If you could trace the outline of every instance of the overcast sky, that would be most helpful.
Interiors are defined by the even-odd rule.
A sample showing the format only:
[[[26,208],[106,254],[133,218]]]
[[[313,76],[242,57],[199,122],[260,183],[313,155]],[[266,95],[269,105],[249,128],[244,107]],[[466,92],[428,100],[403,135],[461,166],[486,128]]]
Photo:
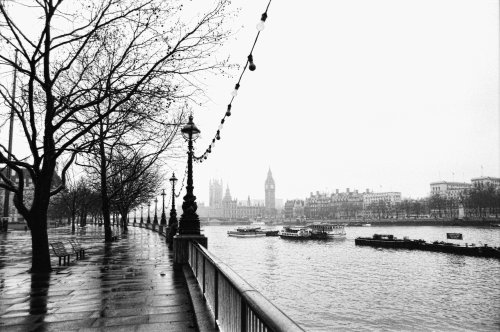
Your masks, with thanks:
[[[273,1],[265,29],[261,34],[253,56],[258,70],[245,73],[239,93],[233,104],[233,114],[227,122],[216,147],[208,160],[195,166],[195,193],[200,201],[208,202],[208,184],[211,177],[221,178],[229,186],[233,196],[241,200],[264,197],[264,182],[270,166],[276,183],[276,197],[285,199],[304,198],[312,191],[359,190],[400,191],[404,197],[422,197],[428,195],[430,182],[441,180],[467,181],[480,175],[500,176],[499,59],[499,2],[491,0],[378,0],[341,0],[337,1]],[[195,122],[203,133],[196,143],[199,151],[204,151],[216,131],[237,76],[233,79],[221,78],[213,82],[207,92],[212,102],[195,111]],[[230,48],[233,61],[243,63],[256,33],[255,26],[268,1],[233,1],[233,8],[242,8],[235,26],[240,27]]]
[[[500,176],[499,57],[499,0],[389,0],[275,1],[269,7],[269,17],[253,54],[257,71],[245,73],[238,96],[233,103],[233,114],[228,120],[212,153],[204,163],[195,165],[195,194],[200,202],[208,202],[208,186],[210,178],[219,178],[229,185],[232,195],[240,200],[264,198],[264,182],[270,166],[276,183],[276,197],[284,199],[305,198],[311,191],[359,190],[400,191],[404,197],[423,197],[429,194],[429,182],[441,180],[467,181],[480,175]],[[207,81],[206,92],[211,101],[194,110],[195,122],[203,133],[195,145],[201,154],[211,141],[223,115],[240,71],[233,70],[233,78],[219,77]],[[230,55],[232,61],[243,65],[256,35],[255,27],[268,1],[232,0],[231,9],[240,11],[237,19],[228,22],[236,33],[217,56]],[[178,163],[171,165],[180,178],[186,165]]]

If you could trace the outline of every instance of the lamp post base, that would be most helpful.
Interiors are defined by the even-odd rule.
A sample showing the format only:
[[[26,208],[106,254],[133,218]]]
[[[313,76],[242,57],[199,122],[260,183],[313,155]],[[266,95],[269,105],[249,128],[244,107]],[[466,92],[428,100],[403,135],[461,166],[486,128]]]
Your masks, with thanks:
[[[180,265],[188,263],[189,254],[189,250],[188,243],[191,241],[197,241],[201,245],[207,248],[208,244],[208,239],[203,235],[177,235],[173,237],[174,261],[174,263]]]

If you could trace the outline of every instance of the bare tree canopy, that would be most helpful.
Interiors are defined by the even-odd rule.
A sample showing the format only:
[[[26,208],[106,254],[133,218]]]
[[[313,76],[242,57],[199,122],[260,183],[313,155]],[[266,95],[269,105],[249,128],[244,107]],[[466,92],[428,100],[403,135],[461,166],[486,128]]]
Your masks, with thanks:
[[[41,0],[27,4],[23,1],[0,2],[0,72],[17,71],[17,82],[15,99],[9,85],[0,82],[0,100],[14,112],[29,150],[29,156],[21,156],[13,152],[10,156],[4,144],[0,144],[0,163],[17,173],[20,182],[14,183],[0,172],[1,187],[14,193],[14,204],[31,229],[33,238],[33,271],[50,271],[50,259],[46,232],[49,198],[64,188],[67,171],[79,153],[87,150],[95,143],[88,134],[104,120],[120,121],[122,112],[136,110],[136,116],[141,119],[140,113],[147,108],[164,114],[175,105],[197,102],[201,91],[196,82],[202,73],[222,71],[227,67],[227,61],[211,56],[230,33],[224,29],[223,22],[228,16],[226,12],[228,0],[218,0],[203,15],[189,15],[180,1],[142,0],[69,1]],[[24,196],[24,175],[29,173],[34,185],[33,201],[28,204]],[[51,180],[58,163],[63,183],[56,187],[51,187]],[[0,114],[3,125],[8,114]]]

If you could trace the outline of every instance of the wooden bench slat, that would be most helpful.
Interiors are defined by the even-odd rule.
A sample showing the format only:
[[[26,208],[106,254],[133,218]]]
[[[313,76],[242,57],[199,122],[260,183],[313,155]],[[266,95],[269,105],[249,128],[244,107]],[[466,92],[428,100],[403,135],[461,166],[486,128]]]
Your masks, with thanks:
[[[85,255],[85,250],[78,241],[79,240],[74,239],[70,239],[69,242],[70,243],[77,258],[77,259],[80,258],[80,259],[84,257]]]
[[[64,261],[64,265],[69,264],[70,257],[70,253],[67,252],[65,247],[63,243],[61,242],[51,242],[50,244],[52,248],[54,253],[59,259],[59,265],[61,265],[61,259],[62,257]]]

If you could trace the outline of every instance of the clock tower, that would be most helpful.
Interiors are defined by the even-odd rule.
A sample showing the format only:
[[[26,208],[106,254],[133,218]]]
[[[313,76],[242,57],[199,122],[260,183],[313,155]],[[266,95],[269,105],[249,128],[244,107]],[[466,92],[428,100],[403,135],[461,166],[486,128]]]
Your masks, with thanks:
[[[270,168],[269,169],[265,183],[265,207],[269,212],[274,213],[275,207],[275,184]]]

